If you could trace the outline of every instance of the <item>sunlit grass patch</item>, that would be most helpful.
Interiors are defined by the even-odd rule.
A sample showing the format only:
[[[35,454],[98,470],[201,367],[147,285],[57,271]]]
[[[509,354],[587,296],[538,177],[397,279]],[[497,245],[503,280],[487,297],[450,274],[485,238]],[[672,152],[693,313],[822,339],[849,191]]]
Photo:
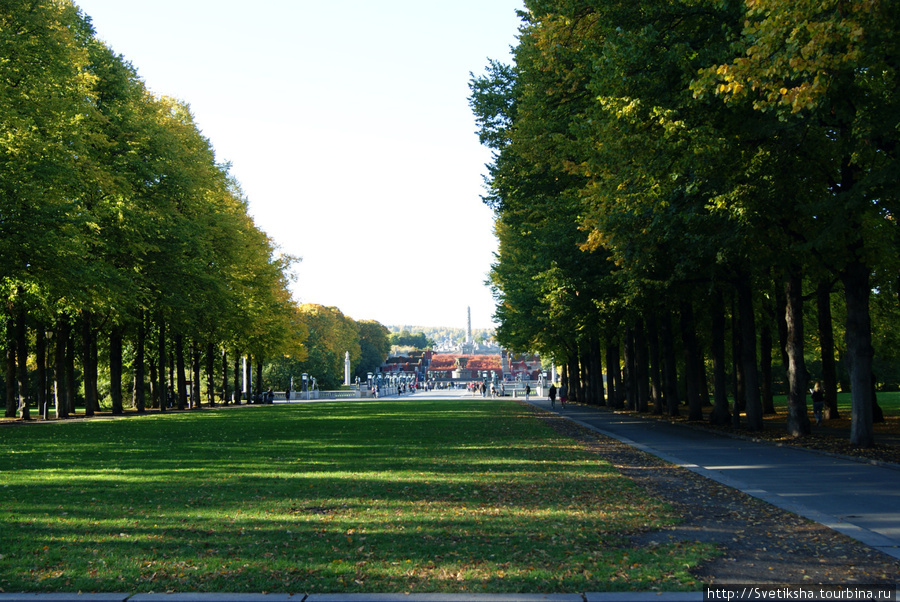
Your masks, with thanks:
[[[4,448],[12,450],[0,474],[0,588],[7,591],[409,591],[536,592],[697,587],[687,570],[716,552],[706,545],[684,542],[636,549],[630,536],[676,522],[672,511],[634,486],[601,459],[537,421],[515,403],[465,399],[453,402],[420,400],[262,407],[85,423],[31,425],[0,430]]]

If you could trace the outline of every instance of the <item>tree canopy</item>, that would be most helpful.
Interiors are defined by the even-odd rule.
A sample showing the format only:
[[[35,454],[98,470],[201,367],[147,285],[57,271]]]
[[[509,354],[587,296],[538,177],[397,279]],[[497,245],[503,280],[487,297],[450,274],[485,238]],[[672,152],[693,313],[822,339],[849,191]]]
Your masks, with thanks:
[[[43,386],[34,391],[26,373],[31,332],[40,346],[46,332],[57,332],[53,349],[62,356],[76,341],[67,339],[75,328],[82,334],[80,358],[88,381],[96,378],[91,367],[98,346],[113,365],[120,366],[123,336],[126,353],[144,352],[144,337],[157,332],[164,344],[186,341],[211,357],[215,348],[264,355],[299,343],[291,326],[294,310],[288,287],[291,258],[279,253],[274,243],[252,222],[241,190],[196,125],[187,103],[151,94],[133,66],[96,38],[90,20],[68,0],[12,1],[0,9],[0,175],[0,292],[3,296],[8,340],[15,324],[16,354],[7,353],[7,363],[21,372],[12,396],[7,385],[7,416],[21,408],[25,417],[32,398],[43,399]],[[160,352],[133,361],[154,360],[160,373],[165,371],[165,353]],[[166,387],[156,388],[157,405]],[[84,390],[89,407],[92,389]]]
[[[564,365],[583,396],[592,397],[601,341],[607,343],[608,403],[644,404],[649,396],[675,413],[684,394],[693,418],[699,418],[706,377],[703,347],[708,346],[715,373],[717,406],[728,412],[725,385],[727,355],[736,379],[734,418],[745,412],[748,428],[759,428],[771,379],[769,368],[773,330],[777,330],[790,397],[791,435],[809,433],[804,404],[808,380],[804,306],[817,290],[842,292],[845,342],[841,347],[853,396],[854,443],[872,445],[872,340],[869,298],[896,275],[897,122],[896,53],[897,6],[888,2],[748,0],[740,3],[653,0],[629,3],[528,0],[513,65],[490,61],[483,75],[472,77],[470,101],[483,143],[493,150],[484,201],[495,210],[499,250],[490,277],[498,302],[498,339],[510,348],[551,353]],[[733,346],[724,344],[728,314],[732,317]],[[676,337],[684,354],[676,355]]]

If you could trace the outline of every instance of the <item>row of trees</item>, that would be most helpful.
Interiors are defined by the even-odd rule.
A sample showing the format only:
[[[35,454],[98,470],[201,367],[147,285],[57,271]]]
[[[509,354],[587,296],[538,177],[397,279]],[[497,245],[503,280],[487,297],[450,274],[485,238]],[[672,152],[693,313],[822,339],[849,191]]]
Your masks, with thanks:
[[[325,390],[336,390],[343,384],[344,374],[345,354],[350,353],[351,379],[359,378],[365,383],[368,372],[375,372],[387,358],[392,344],[389,329],[378,322],[369,320],[356,321],[342,313],[339,309],[315,304],[299,305],[297,318],[308,336],[305,343],[309,353],[282,356],[269,359],[263,369],[262,376],[265,382],[277,390],[286,390],[291,387],[292,379],[295,389],[300,387],[299,377],[305,373],[315,378],[319,388]]]
[[[834,416],[840,356],[852,396],[852,442],[864,447],[873,444],[875,347],[884,361],[895,360],[898,307],[897,151],[900,134],[896,36],[900,7],[884,0],[760,0],[600,2],[585,0],[527,0],[513,66],[491,61],[484,75],[472,78],[470,102],[479,124],[481,141],[494,150],[485,201],[495,210],[499,251],[490,277],[498,300],[498,338],[508,347],[551,354],[566,365],[571,390],[581,399],[677,413],[683,400],[693,419],[699,419],[708,386],[714,400],[713,421],[739,423],[742,410],[749,429],[761,429],[763,413],[771,410],[774,352],[785,368],[790,432],[797,437],[811,432],[806,407],[809,357],[819,357],[830,410]],[[609,387],[604,400],[601,376],[604,354]]]
[[[414,334],[406,329],[390,335],[390,343],[392,346],[407,347],[423,350],[434,346],[434,341],[426,336],[423,332],[419,331]]]
[[[0,207],[0,295],[6,358],[5,415],[29,418],[31,406],[46,410],[53,402],[60,417],[74,412],[76,392],[81,392],[88,416],[98,408],[98,374],[106,372],[113,412],[123,411],[123,395],[130,391],[138,411],[152,405],[165,409],[171,396],[180,407],[186,403],[190,381],[192,402],[198,403],[204,371],[208,398],[228,396],[230,378],[238,379],[238,365],[244,353],[260,359],[282,353],[304,354],[305,333],[287,288],[291,258],[279,254],[268,237],[254,225],[241,190],[198,129],[187,104],[151,94],[133,67],[96,38],[90,22],[70,0],[7,0],[0,11]]]
[[[433,346],[437,343],[447,341],[455,343],[466,342],[466,328],[415,326],[393,326],[389,327],[392,332],[392,336],[396,335],[400,338],[407,336],[417,337],[420,335],[424,337],[425,345],[421,345],[423,339],[417,339],[416,344],[392,343],[401,346],[417,346],[424,349],[428,346]],[[494,334],[494,329],[477,328],[472,330],[473,339],[478,342],[493,338]]]

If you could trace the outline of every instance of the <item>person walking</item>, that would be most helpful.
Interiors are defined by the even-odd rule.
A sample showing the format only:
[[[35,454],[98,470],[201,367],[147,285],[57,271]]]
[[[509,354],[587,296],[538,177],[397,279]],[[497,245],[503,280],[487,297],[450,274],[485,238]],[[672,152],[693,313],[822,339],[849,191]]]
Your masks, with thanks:
[[[555,409],[556,398],[557,390],[555,384],[551,384],[549,391],[549,397],[551,404],[551,409]]]
[[[529,400],[530,392],[530,385],[526,384],[525,391],[525,398],[527,402]]]
[[[559,387],[559,396],[562,408],[565,409],[567,400],[567,386],[564,384]]]
[[[825,397],[820,383],[816,381],[811,396],[813,407],[813,411],[816,421],[817,426],[822,424],[824,405]]]

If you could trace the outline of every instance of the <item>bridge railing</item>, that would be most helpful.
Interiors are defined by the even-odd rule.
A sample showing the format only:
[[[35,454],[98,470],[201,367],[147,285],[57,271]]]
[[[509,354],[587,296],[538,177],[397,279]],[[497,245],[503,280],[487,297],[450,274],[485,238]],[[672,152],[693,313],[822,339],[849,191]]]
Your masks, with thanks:
[[[337,390],[333,391],[315,390],[307,392],[293,391],[290,394],[290,399],[286,401],[286,392],[274,392],[274,400],[277,401],[297,402],[315,400],[358,399],[365,399],[374,398],[372,391],[362,387],[358,390],[354,388],[349,390]],[[381,387],[379,393],[379,397],[389,397],[398,395],[397,387]]]

